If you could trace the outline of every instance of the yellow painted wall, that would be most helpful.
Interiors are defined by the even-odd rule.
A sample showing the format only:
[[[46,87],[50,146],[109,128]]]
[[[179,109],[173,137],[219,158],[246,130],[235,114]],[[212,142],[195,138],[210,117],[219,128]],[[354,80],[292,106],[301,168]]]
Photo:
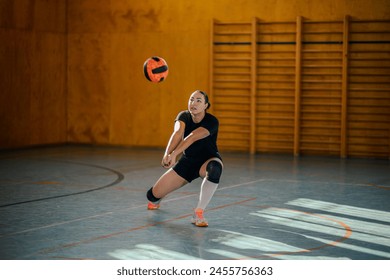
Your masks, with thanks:
[[[56,0],[47,1],[43,0],[30,1],[24,0],[0,0],[0,148],[5,148],[62,143],[66,142],[66,30],[66,1]]]
[[[188,95],[196,89],[208,90],[210,65],[210,25],[213,18],[225,21],[247,21],[254,17],[267,21],[294,20],[299,15],[309,19],[322,20],[342,19],[346,14],[363,19],[389,19],[389,0],[219,0],[62,0],[0,0],[0,80],[1,84],[0,105],[0,148],[4,148],[67,142],[135,146],[165,146],[172,129],[172,122],[179,110],[186,109]],[[152,84],[143,77],[142,66],[145,59],[153,55],[159,55],[166,59],[170,68],[169,78],[161,84]]]

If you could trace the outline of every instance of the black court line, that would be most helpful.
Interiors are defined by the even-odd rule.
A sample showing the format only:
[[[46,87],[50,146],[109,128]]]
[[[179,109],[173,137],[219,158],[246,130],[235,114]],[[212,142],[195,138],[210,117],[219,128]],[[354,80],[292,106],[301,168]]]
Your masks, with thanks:
[[[119,183],[124,180],[124,175],[120,172],[113,169],[102,166],[97,165],[70,161],[52,160],[49,160],[52,161],[80,165],[96,168],[105,170],[113,173],[118,177],[114,181],[106,185],[99,187],[82,191],[66,194],[47,197],[30,200],[12,203],[8,204],[0,205],[0,208],[3,208],[17,205],[36,202],[66,197],[78,195],[92,192],[101,190],[107,188],[111,187]]]

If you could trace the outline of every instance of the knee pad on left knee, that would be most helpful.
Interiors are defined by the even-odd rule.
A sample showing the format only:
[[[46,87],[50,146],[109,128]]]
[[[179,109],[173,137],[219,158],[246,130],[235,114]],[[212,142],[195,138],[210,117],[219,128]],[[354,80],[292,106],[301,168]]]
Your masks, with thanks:
[[[207,173],[206,177],[209,181],[217,184],[219,183],[222,172],[222,165],[219,161],[213,160],[207,164],[206,169]]]

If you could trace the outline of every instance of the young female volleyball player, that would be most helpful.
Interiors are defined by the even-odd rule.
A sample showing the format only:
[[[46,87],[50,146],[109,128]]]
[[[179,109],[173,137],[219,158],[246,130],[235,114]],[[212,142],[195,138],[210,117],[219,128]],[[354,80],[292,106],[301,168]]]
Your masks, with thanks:
[[[209,203],[218,186],[222,172],[223,166],[222,160],[217,147],[217,139],[219,123],[216,117],[206,111],[210,106],[207,94],[199,90],[197,90],[191,94],[188,103],[188,110],[180,112],[175,121],[174,130],[168,142],[162,161],[162,166],[168,169],[157,181],[154,186],[147,191],[148,207],[149,211],[159,209],[161,200],[168,194],[199,177],[203,178],[201,185],[199,200],[191,222],[197,226],[202,227],[209,226],[203,215],[204,210]],[[182,155],[177,162],[177,158],[181,153]]]

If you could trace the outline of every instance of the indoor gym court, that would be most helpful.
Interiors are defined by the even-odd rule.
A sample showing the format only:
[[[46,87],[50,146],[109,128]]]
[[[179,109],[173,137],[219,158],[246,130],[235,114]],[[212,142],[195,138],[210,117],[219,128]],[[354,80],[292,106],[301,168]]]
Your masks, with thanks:
[[[390,254],[390,2],[386,0],[260,0],[108,0],[0,0],[0,259],[5,260],[258,260],[390,260]],[[186,109],[189,95],[196,90],[204,90],[211,99],[210,112],[219,119],[218,146],[225,162],[220,184],[205,213],[210,226],[202,229],[189,223],[198,199],[201,180],[196,180],[163,199],[160,210],[147,211],[146,192],[166,170],[159,166],[177,114]],[[162,83],[152,83],[145,78],[143,64],[151,56],[165,58],[170,73]]]
[[[346,159],[307,156],[298,158],[287,155],[249,155],[242,153],[222,153],[225,167],[219,187],[205,213],[210,227],[200,229],[189,222],[199,194],[200,178],[163,199],[160,210],[148,211],[145,193],[165,170],[160,165],[162,150],[79,146],[70,145],[2,152],[0,158],[0,229],[1,259],[80,260],[88,259],[183,260],[199,259],[208,260],[286,259],[290,260],[305,259],[330,259],[377,260],[390,258],[390,168],[388,160]]]

